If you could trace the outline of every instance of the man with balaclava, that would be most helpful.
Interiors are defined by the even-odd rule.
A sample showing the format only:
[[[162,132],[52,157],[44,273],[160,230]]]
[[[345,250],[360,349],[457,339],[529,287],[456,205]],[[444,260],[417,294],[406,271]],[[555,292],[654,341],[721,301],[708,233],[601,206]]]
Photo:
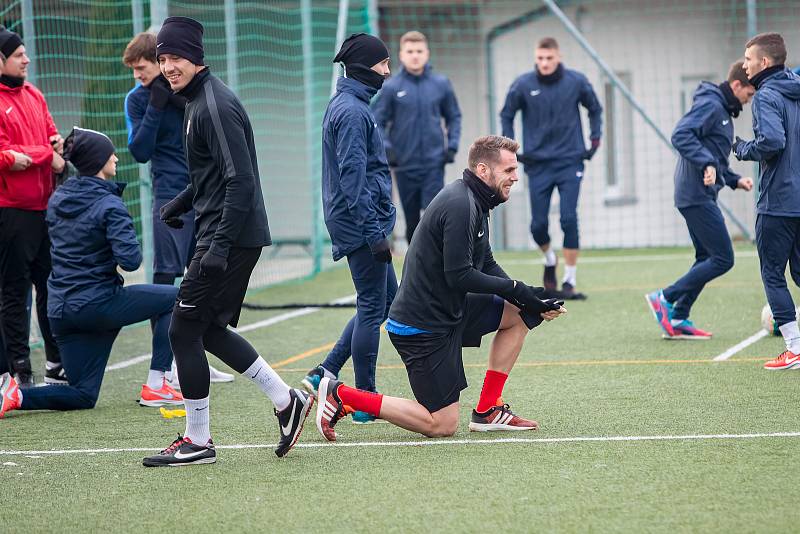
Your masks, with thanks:
[[[66,379],[57,348],[47,318],[47,278],[51,271],[50,246],[45,218],[47,203],[55,187],[54,173],[64,170],[64,161],[60,155],[63,150],[63,140],[57,130],[42,93],[26,80],[30,61],[20,36],[0,26],[0,53],[5,57],[0,86],[0,151],[11,150],[31,157],[31,164],[22,171],[0,171],[0,285],[2,289],[2,324],[5,338],[8,364],[23,388],[34,384],[29,345],[30,325],[27,303],[32,284],[36,290],[36,309],[45,348],[46,360],[45,381],[49,383],[65,383]]]
[[[339,339],[323,363],[310,371],[302,381],[307,390],[315,392],[323,377],[335,378],[352,354],[356,386],[367,391],[376,392],[375,375],[381,325],[384,321],[397,290],[397,282],[392,263],[389,239],[394,227],[396,214],[391,198],[392,185],[381,132],[369,104],[389,73],[389,52],[382,40],[360,32],[345,40],[333,61],[344,64],[346,75],[338,79],[336,92],[329,102],[323,121],[322,196],[325,220],[332,242],[332,251],[334,262],[346,257],[357,294],[357,312],[345,327]],[[374,421],[374,415],[359,411],[354,414],[354,421],[364,423]]]

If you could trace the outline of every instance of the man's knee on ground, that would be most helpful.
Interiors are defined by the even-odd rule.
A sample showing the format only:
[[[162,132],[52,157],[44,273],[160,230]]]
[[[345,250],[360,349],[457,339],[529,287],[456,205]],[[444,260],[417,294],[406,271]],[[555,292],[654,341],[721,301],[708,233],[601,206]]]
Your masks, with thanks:
[[[459,422],[457,411],[454,416],[450,416],[442,414],[434,415],[433,420],[430,426],[423,434],[427,437],[433,438],[442,437],[449,437],[454,435],[457,431]]]
[[[84,409],[93,409],[97,403],[98,397],[99,392],[91,392],[82,390],[78,390],[79,394],[75,399],[73,409],[79,410]]]

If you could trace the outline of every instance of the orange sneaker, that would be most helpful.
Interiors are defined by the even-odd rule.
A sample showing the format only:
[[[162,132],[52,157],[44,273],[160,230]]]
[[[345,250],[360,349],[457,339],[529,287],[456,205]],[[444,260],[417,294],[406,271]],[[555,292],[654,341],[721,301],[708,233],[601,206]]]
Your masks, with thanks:
[[[21,396],[18,384],[14,378],[9,373],[0,374],[0,418],[3,418],[5,413],[12,410],[19,409],[21,405]]]
[[[155,390],[143,383],[140,397],[139,404],[143,406],[156,407],[174,405],[183,405],[184,401],[181,393],[177,391],[167,384],[165,379],[160,390]]]
[[[764,368],[768,370],[779,370],[800,369],[800,354],[795,354],[787,350],[774,359],[768,361],[764,364]]]

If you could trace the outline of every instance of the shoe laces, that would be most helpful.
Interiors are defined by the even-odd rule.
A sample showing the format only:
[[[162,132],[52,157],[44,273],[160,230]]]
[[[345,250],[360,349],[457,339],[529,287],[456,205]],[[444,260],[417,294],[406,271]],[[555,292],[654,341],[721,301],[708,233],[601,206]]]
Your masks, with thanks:
[[[177,437],[170,446],[160,452],[161,455],[170,455],[174,453],[183,443],[190,440],[181,435],[179,433]]]

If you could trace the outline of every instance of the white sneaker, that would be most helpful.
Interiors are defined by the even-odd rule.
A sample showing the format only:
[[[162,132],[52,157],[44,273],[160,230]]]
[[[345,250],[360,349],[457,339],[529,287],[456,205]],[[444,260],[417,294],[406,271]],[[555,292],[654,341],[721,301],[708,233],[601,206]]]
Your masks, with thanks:
[[[210,382],[215,383],[219,383],[232,382],[234,379],[234,375],[220,371],[209,364]],[[174,389],[181,390],[180,386],[177,369],[175,362],[173,360],[172,368],[167,379],[167,384]]]

